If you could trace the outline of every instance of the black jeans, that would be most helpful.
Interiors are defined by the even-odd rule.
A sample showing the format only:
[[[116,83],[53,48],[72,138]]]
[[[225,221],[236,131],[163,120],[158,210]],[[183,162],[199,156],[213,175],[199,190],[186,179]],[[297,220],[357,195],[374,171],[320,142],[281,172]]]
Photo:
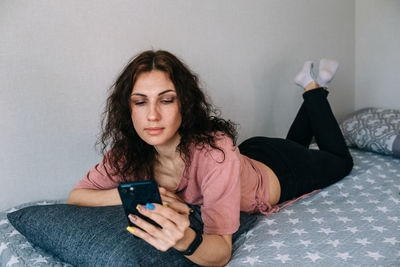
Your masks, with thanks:
[[[304,101],[298,112],[298,113],[288,132],[286,139],[261,137],[254,137],[246,140],[239,145],[240,153],[263,163],[272,169],[278,177],[281,187],[281,192],[280,203],[313,191],[330,185],[338,181],[350,173],[353,166],[353,161],[345,142],[343,135],[333,114],[327,99],[328,92],[322,88],[312,90],[308,91],[303,94]],[[320,150],[309,149],[312,137],[314,137]]]

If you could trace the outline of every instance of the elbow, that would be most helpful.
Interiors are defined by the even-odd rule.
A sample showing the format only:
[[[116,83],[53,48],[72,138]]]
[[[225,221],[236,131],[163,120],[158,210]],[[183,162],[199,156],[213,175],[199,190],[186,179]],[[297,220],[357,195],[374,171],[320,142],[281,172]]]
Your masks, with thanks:
[[[226,255],[218,261],[213,263],[214,264],[207,265],[210,266],[226,266],[230,260],[231,258],[231,254],[227,255]]]
[[[229,253],[225,258],[221,260],[221,262],[220,266],[224,266],[227,265],[231,258],[231,253]]]
[[[74,205],[78,205],[78,203],[76,197],[76,189],[73,189],[70,193],[67,199],[66,204]]]
[[[227,265],[231,258],[232,254],[232,249],[233,248],[229,247],[229,250],[227,246],[227,249],[226,249],[224,254],[218,261],[211,265],[212,266],[223,266]]]

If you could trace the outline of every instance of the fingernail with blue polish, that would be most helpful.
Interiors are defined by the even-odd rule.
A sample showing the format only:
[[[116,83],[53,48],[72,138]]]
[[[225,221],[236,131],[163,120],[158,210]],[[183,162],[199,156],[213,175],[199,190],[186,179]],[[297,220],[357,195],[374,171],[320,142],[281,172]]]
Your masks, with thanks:
[[[149,203],[147,203],[146,206],[148,209],[153,210],[155,209],[155,206],[153,204]]]

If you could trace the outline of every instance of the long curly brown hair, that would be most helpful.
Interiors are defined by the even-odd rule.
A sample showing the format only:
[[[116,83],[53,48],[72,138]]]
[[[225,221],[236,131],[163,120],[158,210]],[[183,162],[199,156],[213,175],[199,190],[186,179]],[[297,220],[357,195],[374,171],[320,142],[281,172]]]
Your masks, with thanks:
[[[175,56],[169,52],[160,50],[156,51],[149,50],[139,54],[130,61],[111,88],[102,117],[102,133],[96,144],[102,146],[101,150],[107,161],[115,171],[112,175],[119,175],[126,181],[154,180],[153,168],[157,153],[154,147],[143,141],[135,130],[131,118],[130,96],[134,85],[140,74],[154,70],[159,70],[167,73],[174,85],[179,99],[182,122],[178,130],[181,139],[177,148],[188,167],[191,157],[189,146],[193,144],[202,146],[207,145],[220,150],[215,144],[215,132],[223,132],[232,139],[235,145],[237,135],[236,126],[233,122],[220,118],[219,113],[209,102],[199,86],[198,77],[183,63]]]

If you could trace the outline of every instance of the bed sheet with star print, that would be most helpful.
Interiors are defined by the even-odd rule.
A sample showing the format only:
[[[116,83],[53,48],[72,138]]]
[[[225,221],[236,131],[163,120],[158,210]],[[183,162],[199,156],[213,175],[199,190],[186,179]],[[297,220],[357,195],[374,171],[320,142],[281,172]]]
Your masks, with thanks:
[[[351,149],[355,164],[352,173],[339,182],[291,205],[274,214],[266,216],[258,215],[256,225],[250,230],[240,236],[233,245],[233,254],[228,266],[367,266],[400,266],[400,159],[369,152]],[[60,201],[44,201],[32,203],[27,203],[0,213],[0,266],[71,266],[60,261],[50,254],[31,244],[8,222],[6,214],[22,207],[34,205],[43,205],[64,202]]]
[[[234,254],[228,266],[378,266],[400,266],[400,159],[369,152],[351,149],[355,165],[353,171],[341,181],[291,205],[274,214],[267,216],[258,216],[257,224],[249,231],[238,239],[234,245]]]

